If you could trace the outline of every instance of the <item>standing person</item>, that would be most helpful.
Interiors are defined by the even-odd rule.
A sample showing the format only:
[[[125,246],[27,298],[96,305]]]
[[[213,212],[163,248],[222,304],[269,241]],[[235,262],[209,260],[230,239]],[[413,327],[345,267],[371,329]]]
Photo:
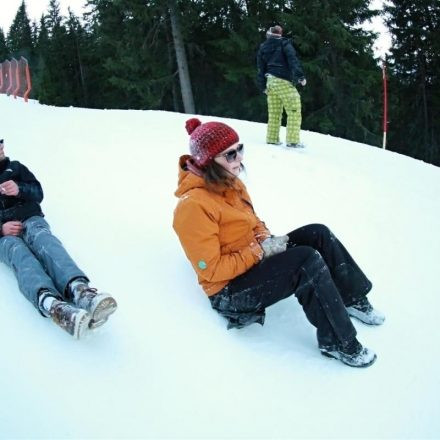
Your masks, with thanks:
[[[3,140],[0,140],[0,261],[13,268],[21,291],[43,316],[52,318],[54,322],[78,340],[88,329],[92,329],[104,324],[117,307],[116,301],[109,294],[101,293],[89,286],[89,279],[77,266],[58,239],[51,233],[49,225],[44,218],[40,205],[43,198],[42,188],[39,182],[26,166],[5,156]]]
[[[266,141],[269,144],[281,145],[279,137],[283,107],[287,114],[286,147],[304,148],[304,144],[300,142],[301,114],[301,101],[300,96],[295,86],[297,84],[306,85],[306,81],[301,64],[291,43],[288,39],[282,37],[282,29],[279,25],[269,28],[266,34],[267,39],[260,46],[257,56],[258,78],[258,87],[267,95],[268,115],[268,123]]]
[[[367,367],[376,360],[375,352],[361,345],[356,337],[356,331],[349,317],[353,316],[370,325],[379,325],[385,318],[372,307],[366,296],[372,285],[341,243],[326,226],[317,224],[307,225],[281,236],[273,236],[262,221],[256,216],[249,194],[238,176],[242,168],[244,149],[236,132],[229,126],[220,122],[201,123],[198,119],[189,119],[185,125],[190,137],[190,154],[180,157],[178,185],[175,195],[179,198],[174,214],[173,226],[184,250],[198,277],[198,281],[208,296],[213,308],[228,320],[228,328],[239,328],[255,322],[263,324],[265,308],[295,293],[308,319],[316,328],[319,348],[323,355],[341,360],[345,364],[355,367]]]

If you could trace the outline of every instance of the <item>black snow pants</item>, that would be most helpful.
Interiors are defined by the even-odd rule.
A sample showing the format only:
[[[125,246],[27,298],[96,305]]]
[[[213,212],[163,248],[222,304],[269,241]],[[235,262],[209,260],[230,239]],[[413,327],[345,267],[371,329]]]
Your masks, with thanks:
[[[234,279],[218,293],[210,297],[212,307],[229,320],[228,328],[244,326],[253,322],[263,323],[265,308],[293,294],[296,296],[311,324],[316,327],[319,347],[346,346],[356,337],[356,331],[349,317],[345,307],[365,296],[371,290],[372,285],[342,244],[326,226],[318,224],[311,224],[290,232],[286,251],[263,260],[248,271]]]

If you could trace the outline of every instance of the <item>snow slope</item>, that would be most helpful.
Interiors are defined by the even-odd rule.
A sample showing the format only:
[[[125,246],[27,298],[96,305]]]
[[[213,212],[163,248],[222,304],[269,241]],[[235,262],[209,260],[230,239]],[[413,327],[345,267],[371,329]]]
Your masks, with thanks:
[[[0,438],[330,438],[440,438],[440,400],[438,316],[440,304],[438,273],[440,248],[440,168],[373,147],[310,132],[301,133],[308,149],[298,152],[264,144],[265,125],[228,119],[245,143],[246,182],[258,214],[275,234],[282,234],[309,222],[325,223],[336,233],[375,285],[369,299],[388,316],[383,327],[373,328],[354,322],[361,342],[377,351],[378,360],[371,368],[356,370],[319,355],[314,334],[294,296],[268,309],[266,324],[226,332],[225,321],[210,308],[171,228],[178,155],[187,152],[188,138],[183,126],[188,115],[155,111],[106,111],[51,107],[0,96],[0,136],[5,138],[6,154],[25,163],[41,181],[46,192],[42,207],[52,228],[96,286],[115,295],[120,308],[107,325],[82,342],[74,340],[36,312],[20,293],[12,271],[0,263],[0,348]],[[204,121],[219,118],[200,117]]]

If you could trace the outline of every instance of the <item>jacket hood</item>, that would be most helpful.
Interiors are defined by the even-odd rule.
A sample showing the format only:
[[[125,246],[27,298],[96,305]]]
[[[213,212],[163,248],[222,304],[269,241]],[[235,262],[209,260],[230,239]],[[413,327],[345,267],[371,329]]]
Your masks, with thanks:
[[[205,188],[205,183],[203,178],[193,173],[187,169],[186,164],[187,160],[192,157],[189,155],[184,155],[180,157],[178,165],[178,186],[175,192],[175,196],[180,198],[189,191],[196,188]]]
[[[288,42],[288,39],[284,37],[279,38],[273,37],[269,37],[262,43],[264,47],[275,47],[280,45],[284,43],[284,44]]]
[[[187,165],[186,164],[187,160],[193,157],[190,155],[184,155],[180,157],[178,164],[178,186],[174,194],[176,197],[180,198],[193,189],[200,188],[208,190],[204,178],[195,174],[187,169]],[[214,191],[218,194],[228,194],[226,193],[237,191],[241,194],[245,188],[245,187],[241,180],[237,177],[235,178],[231,187],[227,188],[223,187],[219,187],[218,191]]]

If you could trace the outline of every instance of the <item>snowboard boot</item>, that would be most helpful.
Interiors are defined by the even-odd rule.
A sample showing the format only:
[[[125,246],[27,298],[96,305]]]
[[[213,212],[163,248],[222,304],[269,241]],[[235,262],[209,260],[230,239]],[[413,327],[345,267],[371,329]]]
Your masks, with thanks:
[[[340,345],[328,347],[329,346],[320,346],[321,354],[327,357],[338,359],[345,364],[352,367],[362,368],[367,367],[373,364],[377,357],[375,353],[372,350],[362,346],[355,337],[353,341],[344,347]]]
[[[89,324],[89,328],[92,329],[96,328],[104,324],[110,315],[116,311],[117,304],[114,298],[110,294],[98,292],[96,288],[92,288],[85,282],[74,282],[71,284],[70,288],[73,298],[73,302],[76,306],[85,310],[92,316]]]
[[[40,294],[39,301],[39,308],[43,315],[51,318],[53,322],[75,338],[76,339],[81,339],[87,331],[89,326],[90,316],[87,311],[78,308],[71,304],[61,300],[51,292],[47,290],[43,290]]]
[[[274,142],[267,142],[267,144],[272,145],[278,145],[276,146],[282,145],[282,142],[278,141]]]
[[[50,311],[50,315],[53,321],[54,322],[70,334],[76,339],[81,339],[89,328],[90,316],[85,310],[78,308],[73,305],[63,301],[55,301]]]
[[[367,297],[363,297],[352,304],[346,307],[349,316],[354,317],[366,324],[371,325],[381,325],[385,320],[385,316],[379,311],[373,308],[373,307],[368,300]]]
[[[293,148],[305,148],[305,144],[304,144],[300,142],[298,143],[288,143],[287,142],[286,147]]]

